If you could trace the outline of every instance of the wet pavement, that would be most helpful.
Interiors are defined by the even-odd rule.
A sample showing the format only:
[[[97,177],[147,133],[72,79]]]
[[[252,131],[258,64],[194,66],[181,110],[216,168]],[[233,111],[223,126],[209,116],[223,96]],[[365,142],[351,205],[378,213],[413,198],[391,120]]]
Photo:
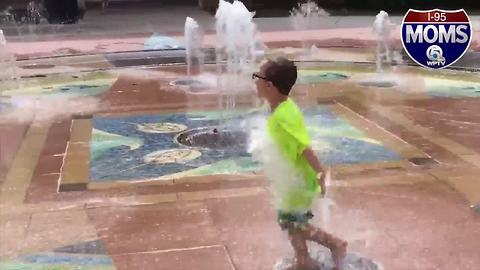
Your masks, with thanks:
[[[111,155],[134,159],[140,142],[131,138],[165,138],[165,132],[188,124],[168,117],[169,125],[146,125],[142,127],[149,136],[140,137],[104,129],[112,134],[95,133],[95,118],[101,118],[126,133],[130,125],[147,118],[196,111],[209,120],[218,106],[218,94],[213,89],[197,92],[171,85],[171,81],[185,76],[185,67],[181,65],[146,67],[116,67],[115,62],[101,55],[84,59],[66,59],[62,64],[71,68],[68,73],[58,70],[47,76],[25,79],[29,93],[46,97],[47,106],[60,108],[56,117],[23,118],[23,122],[12,125],[11,119],[1,125],[0,262],[1,269],[166,269],[272,269],[277,262],[292,255],[286,235],[277,225],[267,182],[260,171],[233,171],[232,164],[243,166],[248,163],[230,163],[195,171],[192,175],[178,174],[173,177],[145,179],[135,174],[126,181],[109,181],[99,184],[92,180],[91,166],[95,164],[94,154],[106,151]],[[315,223],[344,238],[349,242],[349,251],[376,262],[386,269],[402,270],[445,269],[476,270],[480,264],[480,217],[475,210],[480,204],[479,106],[480,98],[475,92],[480,82],[477,72],[443,71],[434,76],[416,67],[398,66],[388,72],[399,76],[400,83],[388,88],[367,86],[360,84],[376,76],[373,65],[362,63],[299,63],[304,81],[296,86],[293,97],[304,107],[312,106],[323,112],[317,119],[322,125],[315,131],[323,136],[316,147],[335,157],[356,156],[355,162],[340,162],[332,165],[334,184],[327,195],[336,203],[328,211],[322,210],[322,201],[317,201]],[[89,111],[72,115],[60,109],[65,101],[50,93],[62,85],[84,85],[63,91],[78,102],[90,103],[89,97],[99,102]],[[367,50],[332,50],[325,57],[353,57],[368,60],[374,58]],[[250,93],[237,93],[237,103],[241,109],[251,108],[255,102]],[[161,170],[171,160],[161,155],[155,168]],[[45,69],[27,69],[23,75],[46,74]],[[143,144],[149,152],[161,150],[162,144]],[[118,123],[107,119],[128,119],[133,116],[137,122]],[[431,159],[437,162],[414,164],[411,160]],[[396,153],[396,158],[386,158],[389,151]],[[23,96],[21,92],[11,91],[13,97]],[[89,92],[99,85],[108,87]],[[215,66],[208,66],[207,70],[214,72]],[[451,88],[438,88],[439,83]],[[367,161],[372,155],[378,158]]]

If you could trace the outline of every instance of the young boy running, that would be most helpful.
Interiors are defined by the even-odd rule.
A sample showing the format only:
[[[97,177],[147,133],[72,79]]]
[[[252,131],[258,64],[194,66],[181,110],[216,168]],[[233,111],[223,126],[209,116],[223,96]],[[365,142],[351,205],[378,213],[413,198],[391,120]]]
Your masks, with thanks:
[[[325,179],[325,173],[315,153],[310,146],[311,142],[304,122],[304,118],[300,109],[288,96],[297,79],[297,68],[293,62],[281,57],[275,61],[270,60],[263,65],[259,72],[253,74],[259,97],[266,99],[271,108],[271,114],[268,119],[267,130],[269,144],[263,147],[275,149],[267,152],[277,153],[263,159],[265,172],[272,184],[272,190],[276,207],[278,211],[278,222],[282,229],[287,231],[295,254],[295,263],[290,270],[305,270],[316,269],[316,265],[310,257],[307,246],[307,241],[313,241],[330,249],[336,268],[340,270],[343,258],[345,257],[347,244],[346,242],[308,223],[313,216],[310,209],[319,191],[323,196],[326,192]]]

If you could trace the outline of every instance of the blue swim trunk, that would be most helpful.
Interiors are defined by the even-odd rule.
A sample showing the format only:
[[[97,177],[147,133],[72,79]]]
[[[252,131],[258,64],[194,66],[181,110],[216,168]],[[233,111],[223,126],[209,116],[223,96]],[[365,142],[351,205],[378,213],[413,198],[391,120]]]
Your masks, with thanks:
[[[291,228],[295,229],[300,228],[308,224],[309,220],[313,218],[314,216],[312,212],[308,211],[304,213],[292,213],[286,212],[279,210],[278,212],[277,219],[278,223],[283,231]]]

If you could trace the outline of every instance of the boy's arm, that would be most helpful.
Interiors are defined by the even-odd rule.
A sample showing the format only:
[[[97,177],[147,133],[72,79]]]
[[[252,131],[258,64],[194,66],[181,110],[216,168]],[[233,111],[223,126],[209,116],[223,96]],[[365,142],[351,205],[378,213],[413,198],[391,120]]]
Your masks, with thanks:
[[[322,190],[322,195],[325,195],[326,191],[325,178],[326,173],[321,164],[317,156],[311,147],[308,147],[303,151],[302,155],[306,158],[310,165],[315,171],[317,174],[317,180],[319,183]]]

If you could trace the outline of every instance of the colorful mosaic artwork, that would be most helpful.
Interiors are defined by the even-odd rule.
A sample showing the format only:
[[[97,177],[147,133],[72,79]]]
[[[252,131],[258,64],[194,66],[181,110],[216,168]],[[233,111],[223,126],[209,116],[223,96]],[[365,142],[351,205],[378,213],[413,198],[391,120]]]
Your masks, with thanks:
[[[190,146],[180,143],[182,135],[198,131],[214,132],[217,127],[223,123],[218,119],[226,116],[221,112],[184,113],[132,116],[118,117],[97,117],[93,119],[93,130],[91,145],[90,177],[92,181],[100,182],[120,180],[129,181],[151,179],[169,179],[177,177],[219,174],[237,174],[248,173],[261,169],[260,165],[252,160],[245,142],[219,147]],[[314,148],[322,158],[323,162],[332,165],[376,162],[402,159],[399,155],[380,142],[366,136],[361,130],[350,124],[347,120],[333,112],[332,105],[324,105],[305,109],[307,126],[309,126]],[[242,122],[256,115],[256,112],[237,111],[229,114],[228,124],[241,126]]]
[[[43,253],[39,254],[31,255],[21,257],[13,261],[0,261],[0,269],[5,270],[72,270],[76,270],[80,269],[85,270],[114,270],[116,269],[108,256],[102,255],[85,255],[69,254],[47,253]]]
[[[428,94],[434,97],[448,97],[452,98],[459,97],[480,97],[480,82],[464,81],[447,79],[437,78],[425,78],[425,84],[426,90]]]
[[[416,93],[424,93],[432,97],[462,98],[463,97],[480,97],[480,82],[450,79],[437,77],[424,77],[424,88],[416,89]],[[298,82],[301,84],[315,84],[347,79],[356,74],[364,74],[368,75],[370,73],[362,72],[357,72],[337,70],[323,70],[310,69],[306,70],[300,70]]]
[[[107,255],[105,249],[101,240],[94,240],[96,241],[85,242],[59,248],[51,252],[46,252],[23,255],[11,260],[0,260],[0,269],[5,270],[88,270],[115,270],[112,259]]]
[[[329,82],[333,81],[346,79],[349,77],[345,72],[337,71],[329,71],[309,70],[299,70],[299,72],[298,83],[303,84],[318,83]]]
[[[31,86],[27,86],[16,89],[6,90],[2,94],[6,96],[22,96],[43,95],[51,97],[60,96],[76,97],[89,96],[94,96],[99,95],[109,90],[112,85],[116,80],[117,76],[108,72],[96,72],[87,74],[82,77],[74,75],[67,80],[64,78],[57,78],[53,77],[46,80],[39,80],[39,82]]]

